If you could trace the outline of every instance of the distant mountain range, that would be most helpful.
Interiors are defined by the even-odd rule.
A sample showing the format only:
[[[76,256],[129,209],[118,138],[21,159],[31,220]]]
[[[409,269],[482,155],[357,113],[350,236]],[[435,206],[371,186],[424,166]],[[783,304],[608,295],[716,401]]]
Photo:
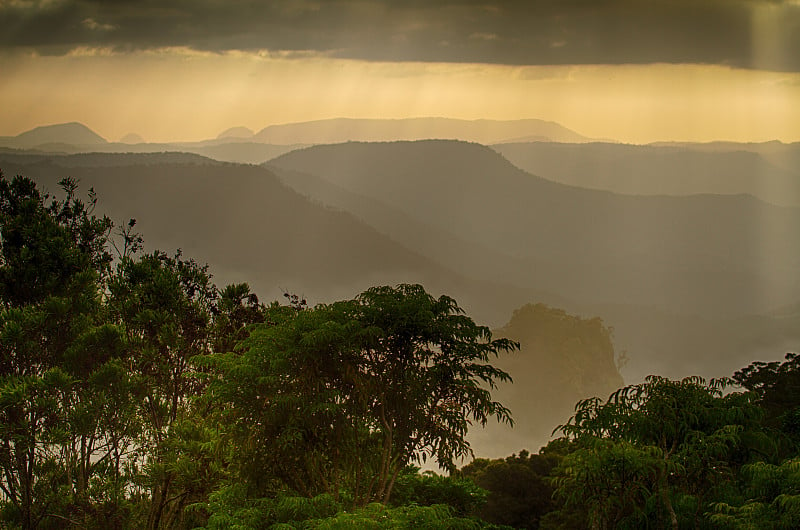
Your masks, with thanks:
[[[60,134],[51,134],[46,138],[47,142],[30,145],[38,140],[19,140],[19,136],[15,137],[0,137],[0,150],[24,150],[28,152],[36,152],[42,155],[55,155],[76,154],[89,152],[106,153],[154,153],[173,152],[192,153],[219,161],[249,164],[258,164],[292,150],[306,146],[306,144],[298,145],[277,145],[245,141],[241,138],[229,137],[205,141],[184,143],[155,143],[137,142],[136,136],[128,135],[119,142],[99,142],[87,144],[69,143],[65,140],[71,138],[68,127],[54,129]]]
[[[538,300],[586,316],[600,316],[614,327],[617,347],[631,357],[623,373],[630,382],[654,372],[676,378],[695,372],[708,377],[727,375],[755,357],[775,358],[800,346],[800,314],[754,316],[800,297],[800,248],[794,243],[800,235],[800,209],[776,207],[746,196],[702,195],[682,197],[635,197],[557,184],[523,172],[487,148],[476,144],[432,141],[317,146],[285,154],[267,164],[289,186],[323,204],[349,212],[406,246],[432,258],[461,275],[541,291]]]
[[[519,168],[549,180],[580,187],[634,195],[689,195],[701,193],[724,194],[749,194],[777,205],[800,206],[800,144],[783,144],[779,142],[752,144],[717,142],[704,144],[676,143],[637,145],[595,142],[557,124],[540,120],[493,121],[489,120],[460,120],[440,118],[416,118],[399,120],[336,119],[269,126],[256,133],[245,127],[235,127],[225,130],[213,139],[194,142],[147,143],[139,135],[128,134],[119,142],[109,142],[82,124],[72,123],[40,127],[13,137],[0,137],[0,148],[35,150],[49,154],[64,154],[88,152],[132,152],[136,153],[187,152],[226,162],[259,164],[294,150],[316,144],[342,143],[347,141],[404,140],[439,138],[459,139],[489,145]]]
[[[558,142],[587,142],[589,139],[556,123],[535,119],[506,121],[488,120],[462,120],[442,118],[380,119],[352,119],[340,118],[269,126],[256,133],[245,127],[234,127],[221,132],[217,138],[196,142],[143,143],[138,135],[126,135],[123,141],[110,143],[84,125],[77,123],[59,124],[36,128],[13,137],[0,137],[0,147],[67,153],[84,152],[91,149],[103,152],[154,152],[176,150],[186,150],[214,158],[221,157],[227,161],[246,163],[260,163],[279,154],[277,146],[294,148],[304,145],[353,141],[372,141],[429,139],[433,138],[458,139],[483,143],[496,143],[522,137]],[[216,151],[206,151],[213,147]]]
[[[256,133],[253,138],[263,142],[279,144],[326,144],[353,141],[364,141],[368,142],[402,140],[437,139],[456,139],[481,143],[498,143],[526,137],[535,137],[546,141],[579,143],[591,140],[554,122],[532,119],[503,121],[497,120],[463,120],[444,118],[372,119],[355,119],[340,118],[269,126]]]

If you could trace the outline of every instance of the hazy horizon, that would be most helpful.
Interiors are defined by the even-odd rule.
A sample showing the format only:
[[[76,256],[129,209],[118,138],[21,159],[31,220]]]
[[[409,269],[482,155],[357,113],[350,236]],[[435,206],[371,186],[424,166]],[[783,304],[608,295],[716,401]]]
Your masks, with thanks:
[[[430,119],[435,120],[452,120],[456,122],[494,122],[507,123],[531,121],[538,121],[555,124],[584,137],[590,142],[605,142],[636,146],[645,146],[655,144],[685,143],[692,144],[730,143],[753,144],[776,142],[787,144],[800,143],[800,138],[756,137],[711,136],[707,137],[657,137],[635,140],[626,140],[606,135],[595,136],[583,134],[581,130],[569,126],[559,121],[536,117],[504,118],[488,118],[484,117],[468,118],[434,115],[412,115],[399,117],[353,116],[338,116],[269,123],[259,126],[251,126],[233,123],[226,125],[216,132],[211,129],[208,135],[197,134],[186,136],[177,135],[168,137],[152,138],[133,130],[118,136],[104,134],[90,123],[77,119],[36,123],[18,130],[4,129],[0,126],[0,137],[12,138],[36,129],[74,124],[82,125],[102,138],[109,143],[186,144],[214,140],[249,141],[251,136],[225,136],[228,131],[238,129],[249,129],[255,137],[261,130],[279,127],[312,124],[344,120],[353,121],[373,121],[398,122]],[[457,136],[433,136],[419,139],[464,139]],[[502,143],[514,141],[540,141],[540,140],[506,139]],[[354,140],[357,141],[395,141],[395,138],[385,140]]]

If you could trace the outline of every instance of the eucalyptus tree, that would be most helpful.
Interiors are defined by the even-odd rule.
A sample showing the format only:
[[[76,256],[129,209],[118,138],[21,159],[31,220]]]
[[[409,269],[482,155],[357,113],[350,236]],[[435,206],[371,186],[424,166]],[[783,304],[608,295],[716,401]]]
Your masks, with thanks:
[[[507,339],[493,340],[488,328],[475,324],[449,296],[432,297],[419,284],[372,288],[349,300],[306,309],[301,306],[273,306],[267,311],[265,323],[253,327],[236,352],[205,358],[202,364],[219,374],[210,386],[211,396],[224,404],[221,414],[241,463],[241,472],[258,495],[276,486],[267,480],[271,476],[304,496],[330,492],[337,500],[346,497],[358,506],[373,501],[388,502],[396,478],[407,464],[432,459],[445,469],[453,469],[455,460],[471,453],[466,434],[471,425],[483,425],[492,417],[511,423],[510,411],[490,397],[496,381],[510,380],[509,375],[489,364],[491,358],[518,346]]]
[[[124,326],[130,372],[138,382],[140,402],[139,415],[143,431],[137,441],[140,469],[137,484],[150,494],[147,528],[170,527],[181,516],[184,506],[189,502],[187,492],[175,484],[175,474],[168,463],[175,460],[173,439],[176,426],[189,415],[192,397],[200,393],[199,381],[193,375],[190,359],[194,356],[209,353],[211,349],[211,324],[217,292],[205,267],[182,257],[180,253],[170,256],[163,252],[157,251],[135,257],[123,257],[109,283],[109,308],[115,319]]]
[[[123,350],[121,330],[106,321],[102,306],[103,286],[110,273],[112,260],[107,241],[113,225],[108,218],[92,215],[97,199],[90,190],[87,203],[77,197],[77,183],[71,179],[61,180],[63,199],[40,192],[32,180],[20,176],[9,180],[0,174],[0,484],[10,520],[24,528],[34,528],[55,518],[75,522],[64,514],[64,503],[71,503],[76,518],[87,507],[89,482],[106,463],[112,452],[109,437],[111,416],[103,403],[114,391],[105,387]]]

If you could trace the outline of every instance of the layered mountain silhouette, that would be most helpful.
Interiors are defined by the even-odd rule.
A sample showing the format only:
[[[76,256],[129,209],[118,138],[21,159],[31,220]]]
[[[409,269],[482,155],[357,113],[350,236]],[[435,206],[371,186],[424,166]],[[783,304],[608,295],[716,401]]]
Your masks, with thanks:
[[[314,175],[345,190],[384,203],[412,219],[497,254],[497,261],[507,263],[507,256],[519,261],[516,273],[502,272],[507,280],[521,286],[537,286],[586,303],[618,303],[659,306],[670,310],[733,315],[762,312],[798,299],[800,292],[796,271],[800,263],[800,247],[794,244],[800,232],[800,209],[774,207],[748,196],[698,195],[683,197],[632,197],[562,185],[523,172],[489,148],[475,144],[447,141],[352,143],[313,147],[288,153],[269,162],[271,167]],[[461,256],[452,256],[448,266],[463,260]],[[368,223],[378,225],[381,220],[363,217]]]
[[[519,168],[551,180],[570,185],[636,195],[687,195],[704,193],[725,194],[748,194],[777,205],[800,206],[800,144],[693,144],[633,145],[594,143],[580,145],[545,142],[496,144],[491,147]]]
[[[212,144],[184,144],[163,146],[167,149],[190,152],[220,161],[253,164],[258,164],[295,149],[304,147],[304,145],[277,145],[243,141]]]
[[[770,142],[750,143],[720,142],[698,143],[674,142],[664,142],[653,144],[653,146],[663,146],[700,152],[727,153],[739,151],[755,152],[773,164],[793,173],[797,173],[800,166],[800,142],[785,144],[779,141],[768,141]]]
[[[139,135],[127,135],[119,142],[108,142],[86,126],[76,122],[39,127],[12,137],[0,137],[0,147],[22,149],[34,149],[55,154],[66,154],[90,151],[109,152],[139,152],[146,153],[182,150],[225,161],[244,163],[260,163],[293,149],[313,144],[352,141],[376,141],[380,140],[446,138],[489,143],[501,142],[521,137],[560,142],[587,142],[589,139],[556,123],[535,119],[506,121],[492,120],[462,120],[442,118],[380,119],[358,119],[338,118],[333,119],[268,126],[257,133],[246,127],[232,127],[220,133],[216,138],[194,142],[144,143]]]
[[[135,217],[148,248],[167,250],[181,248],[186,255],[210,264],[218,284],[248,281],[257,293],[268,299],[279,299],[283,290],[302,294],[312,303],[350,297],[376,284],[422,283],[434,291],[454,296],[477,320],[485,323],[500,322],[513,308],[531,299],[557,300],[553,295],[467,278],[402,245],[345,212],[336,211],[308,199],[283,184],[274,174],[262,167],[222,163],[188,153],[165,153],[157,154],[82,154],[66,156],[47,156],[32,154],[0,154],[0,169],[7,175],[22,174],[35,179],[52,192],[58,192],[57,180],[67,175],[80,179],[81,189],[94,188],[101,200],[98,209],[119,223]]]
[[[220,161],[257,164],[306,145],[275,145],[258,142],[248,141],[246,137],[228,136],[198,142],[152,143],[145,142],[141,136],[132,133],[125,136],[118,142],[107,142],[81,124],[64,124],[47,128],[47,134],[41,133],[38,128],[14,137],[0,137],[0,151],[12,149],[35,150],[41,154],[60,155],[91,152],[110,153],[150,153],[179,152],[192,153]],[[81,134],[71,135],[73,130],[81,131]]]

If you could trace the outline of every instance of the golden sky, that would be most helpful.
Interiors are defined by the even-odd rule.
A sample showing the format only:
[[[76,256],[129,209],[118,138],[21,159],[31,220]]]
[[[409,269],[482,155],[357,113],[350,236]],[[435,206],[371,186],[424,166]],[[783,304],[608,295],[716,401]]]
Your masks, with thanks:
[[[800,0],[595,0],[591,1],[441,0],[434,2],[403,0],[274,0],[266,2],[202,0],[143,3],[132,0],[0,0],[0,135],[14,135],[40,125],[80,121],[111,141],[134,131],[149,141],[206,140],[231,126],[246,126],[256,131],[268,125],[336,117],[440,117],[503,119],[536,118],[555,121],[584,135],[636,143],[665,140],[800,141]]]
[[[0,81],[0,135],[14,135],[39,125],[79,120],[111,141],[135,131],[149,141],[196,140],[214,137],[226,128],[243,125],[256,131],[271,124],[339,117],[391,117],[438,116],[468,119],[506,119],[537,118],[555,121],[586,136],[638,143],[666,140],[800,141],[800,74],[704,65],[601,65],[523,66],[458,63],[380,62],[314,56],[285,58],[278,55],[243,52],[199,52],[181,48],[120,54],[85,48],[63,56],[26,55],[3,59],[4,74]]]

